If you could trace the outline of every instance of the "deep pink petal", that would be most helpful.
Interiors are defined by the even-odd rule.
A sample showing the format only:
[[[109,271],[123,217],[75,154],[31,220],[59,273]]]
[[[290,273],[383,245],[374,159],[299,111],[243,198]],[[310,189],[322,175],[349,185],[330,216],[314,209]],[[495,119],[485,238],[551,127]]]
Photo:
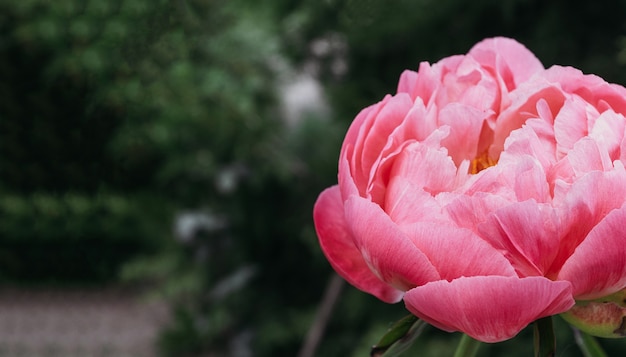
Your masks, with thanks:
[[[375,275],[369,268],[359,250],[355,245],[352,237],[348,230],[344,215],[343,202],[338,187],[334,186],[327,189],[321,193],[314,207],[314,221],[319,241],[323,251],[333,268],[352,285],[377,297],[385,302],[392,303],[399,301],[403,293],[380,280]]]
[[[571,282],[573,286],[573,293],[576,298],[585,300],[599,298],[613,293],[626,287],[626,205],[620,208],[613,210],[599,223],[594,227],[576,249],[569,259],[564,264],[558,276],[558,280],[566,280]]]
[[[384,281],[401,290],[407,290],[415,286],[439,279],[439,275],[424,253],[420,251],[379,206],[361,197],[352,196],[345,202],[346,221],[357,246],[360,250],[368,266]]]
[[[555,282],[542,277],[532,277],[524,278],[492,276],[480,276],[478,277],[465,277],[450,281],[438,281],[414,288],[406,293],[404,299],[407,309],[420,318],[433,325],[446,331],[461,331],[480,341],[489,342],[499,342],[512,338],[530,323],[540,318],[564,312],[575,304],[571,294],[571,286],[568,282],[560,281]]]
[[[429,259],[437,269],[442,279],[449,281],[464,276],[480,276],[491,275],[516,276],[515,271],[509,261],[497,250],[484,240],[470,230],[453,226],[442,222],[421,222],[401,227],[419,249],[427,255]]]

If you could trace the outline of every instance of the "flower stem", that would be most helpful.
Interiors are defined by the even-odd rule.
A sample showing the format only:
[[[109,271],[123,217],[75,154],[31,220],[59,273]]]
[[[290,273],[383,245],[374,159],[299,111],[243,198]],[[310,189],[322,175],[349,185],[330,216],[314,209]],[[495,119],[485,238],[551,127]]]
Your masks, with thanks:
[[[603,350],[595,338],[579,330],[574,328],[575,340],[582,352],[585,357],[607,357],[606,353]]]
[[[534,326],[534,350],[535,348],[534,357],[551,357],[555,356],[556,352],[556,340],[554,332],[552,317],[548,316],[535,321]]]
[[[476,340],[465,334],[463,334],[459,344],[453,357],[472,357],[476,356],[476,354],[480,346],[480,341]]]

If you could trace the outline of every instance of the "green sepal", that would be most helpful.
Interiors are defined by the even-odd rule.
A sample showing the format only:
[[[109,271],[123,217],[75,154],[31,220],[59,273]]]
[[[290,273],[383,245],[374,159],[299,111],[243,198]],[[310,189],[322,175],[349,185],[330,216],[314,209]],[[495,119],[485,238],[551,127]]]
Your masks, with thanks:
[[[411,344],[419,335],[427,324],[423,321],[413,315],[408,315],[393,324],[382,337],[372,348],[370,354],[371,357],[391,357],[398,356],[408,348]]]

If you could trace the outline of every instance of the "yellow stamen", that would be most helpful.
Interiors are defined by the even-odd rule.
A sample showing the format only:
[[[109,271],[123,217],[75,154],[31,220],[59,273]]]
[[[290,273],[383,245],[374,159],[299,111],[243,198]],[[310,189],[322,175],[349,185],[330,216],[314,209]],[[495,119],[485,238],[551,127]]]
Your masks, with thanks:
[[[495,160],[488,156],[487,149],[483,153],[479,154],[476,158],[471,161],[469,171],[470,174],[476,174],[481,171],[489,167],[493,166],[497,164],[497,160]]]

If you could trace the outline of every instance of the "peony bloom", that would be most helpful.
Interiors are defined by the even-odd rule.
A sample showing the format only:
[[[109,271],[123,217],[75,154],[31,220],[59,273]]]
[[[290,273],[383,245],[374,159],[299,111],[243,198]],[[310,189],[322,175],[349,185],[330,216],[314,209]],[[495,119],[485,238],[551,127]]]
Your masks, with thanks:
[[[314,220],[321,247],[334,269],[352,285],[390,303],[403,299],[411,313],[446,331],[461,331],[485,343],[507,340],[536,319],[568,311],[577,299],[595,299],[626,288],[626,217],[625,125],[626,89],[570,68],[556,67],[545,70],[535,56],[519,43],[502,37],[478,42],[467,55],[448,57],[435,64],[421,63],[418,72],[405,71],[400,78],[397,94],[367,108],[357,115],[346,135],[339,159],[338,184],[322,191],[314,208]]]

